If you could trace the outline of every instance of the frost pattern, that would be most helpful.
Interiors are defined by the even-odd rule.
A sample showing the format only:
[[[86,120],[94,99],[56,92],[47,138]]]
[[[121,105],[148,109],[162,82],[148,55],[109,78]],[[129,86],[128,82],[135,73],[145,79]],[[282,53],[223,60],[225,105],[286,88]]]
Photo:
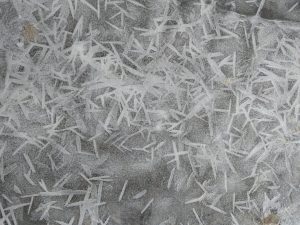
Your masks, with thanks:
[[[7,225],[180,225],[279,225],[299,225],[300,143],[299,100],[300,74],[300,30],[298,1],[180,0],[0,0],[0,224]]]

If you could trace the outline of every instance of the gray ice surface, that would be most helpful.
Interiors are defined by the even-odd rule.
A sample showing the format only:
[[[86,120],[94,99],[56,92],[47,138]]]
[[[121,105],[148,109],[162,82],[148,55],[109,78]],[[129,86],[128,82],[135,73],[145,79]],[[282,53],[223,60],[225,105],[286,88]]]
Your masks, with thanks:
[[[0,225],[256,225],[300,225],[300,116],[300,2],[296,0],[0,0]]]

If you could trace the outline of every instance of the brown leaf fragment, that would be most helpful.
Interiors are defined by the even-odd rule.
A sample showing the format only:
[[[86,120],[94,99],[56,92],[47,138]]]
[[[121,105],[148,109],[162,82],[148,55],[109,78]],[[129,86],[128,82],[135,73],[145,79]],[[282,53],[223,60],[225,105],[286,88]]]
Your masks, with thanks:
[[[275,214],[271,214],[267,216],[268,217],[263,218],[263,225],[279,225],[280,221],[280,219],[278,215]]]
[[[31,42],[35,40],[37,36],[38,32],[37,28],[32,24],[30,23],[26,23],[23,27],[23,29],[22,34],[26,41]]]

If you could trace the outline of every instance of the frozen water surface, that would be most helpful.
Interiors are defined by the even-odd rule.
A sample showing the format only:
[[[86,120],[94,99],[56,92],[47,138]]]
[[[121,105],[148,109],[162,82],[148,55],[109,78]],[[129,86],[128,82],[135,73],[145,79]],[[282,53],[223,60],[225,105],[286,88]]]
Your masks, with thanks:
[[[255,225],[300,225],[300,151],[300,123],[299,119],[300,93],[300,2],[295,0],[0,0],[0,225]]]

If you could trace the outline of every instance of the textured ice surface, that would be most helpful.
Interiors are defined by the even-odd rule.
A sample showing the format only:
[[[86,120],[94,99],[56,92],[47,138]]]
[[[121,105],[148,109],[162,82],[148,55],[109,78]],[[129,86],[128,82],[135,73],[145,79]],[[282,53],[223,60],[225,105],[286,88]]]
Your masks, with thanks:
[[[83,0],[0,0],[0,225],[203,225],[300,225],[300,151],[299,93],[300,81],[300,2],[295,0]]]

